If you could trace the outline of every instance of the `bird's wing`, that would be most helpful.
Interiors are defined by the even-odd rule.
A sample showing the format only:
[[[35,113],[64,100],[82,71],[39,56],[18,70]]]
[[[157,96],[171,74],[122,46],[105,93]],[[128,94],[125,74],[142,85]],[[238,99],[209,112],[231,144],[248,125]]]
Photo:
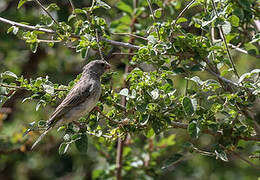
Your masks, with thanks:
[[[48,126],[50,126],[58,120],[63,115],[74,107],[86,100],[91,94],[93,91],[94,82],[88,82],[86,83],[88,84],[76,84],[71,90],[66,97],[62,102],[56,109],[53,113],[48,121]],[[80,83],[85,83],[87,82],[80,81],[82,82],[77,82]]]

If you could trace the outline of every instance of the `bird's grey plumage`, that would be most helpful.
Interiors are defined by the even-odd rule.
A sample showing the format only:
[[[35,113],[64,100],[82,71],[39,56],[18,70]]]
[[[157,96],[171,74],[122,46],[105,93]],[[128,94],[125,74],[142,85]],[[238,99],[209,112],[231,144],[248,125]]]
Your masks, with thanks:
[[[89,112],[94,108],[96,104],[99,99],[101,92],[101,87],[100,78],[102,74],[106,71],[106,69],[110,68],[110,65],[104,61],[99,60],[95,60],[84,66],[81,78],[79,80],[70,91],[66,97],[56,109],[51,116],[47,122],[47,128],[44,133],[40,136],[34,144],[33,143],[32,150],[41,140],[55,125],[59,125],[77,120],[81,117]]]

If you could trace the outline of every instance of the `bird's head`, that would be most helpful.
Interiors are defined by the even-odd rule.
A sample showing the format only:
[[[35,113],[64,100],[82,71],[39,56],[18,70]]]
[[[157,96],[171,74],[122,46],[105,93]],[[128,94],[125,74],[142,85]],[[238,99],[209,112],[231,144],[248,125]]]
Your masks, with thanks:
[[[97,75],[99,77],[106,71],[110,69],[111,65],[105,61],[101,60],[96,60],[92,61],[83,67],[83,75],[84,73]]]

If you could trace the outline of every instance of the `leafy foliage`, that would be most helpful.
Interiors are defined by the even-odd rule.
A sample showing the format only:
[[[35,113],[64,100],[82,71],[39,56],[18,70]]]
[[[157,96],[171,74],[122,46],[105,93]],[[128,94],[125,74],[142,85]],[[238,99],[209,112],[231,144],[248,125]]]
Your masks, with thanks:
[[[75,67],[72,62],[78,64],[84,59],[89,61],[110,53],[113,46],[120,46],[120,53],[115,53],[113,58],[107,58],[114,66],[114,72],[108,73],[102,78],[102,95],[97,105],[100,111],[94,111],[80,119],[77,125],[72,123],[58,128],[59,137],[64,136],[61,143],[46,138],[45,144],[54,144],[61,157],[72,156],[88,157],[88,165],[95,161],[99,166],[88,169],[93,179],[120,178],[121,174],[127,179],[157,179],[165,177],[182,178],[191,174],[195,177],[196,172],[192,169],[200,163],[196,162],[204,159],[206,163],[222,163],[218,160],[231,163],[233,157],[242,157],[238,154],[243,151],[249,156],[259,156],[259,111],[260,79],[259,61],[259,33],[256,26],[259,21],[258,1],[216,1],[212,0],[180,1],[156,1],[142,0],[134,2],[126,0],[116,2],[93,0],[90,4],[76,1],[60,1],[50,4],[40,4],[39,8],[48,13],[30,12],[32,4],[38,1],[19,0],[17,8],[26,12],[28,23],[10,23],[11,27],[5,31],[11,36],[14,35],[26,43],[33,54],[37,54],[42,49],[46,49],[50,55],[38,67],[43,69],[33,77],[23,77],[19,65],[11,66],[7,60],[1,70],[6,71],[0,74],[0,106],[4,105],[14,97],[16,91],[25,90],[29,93],[20,101],[25,104],[33,104],[38,114],[59,102],[79,79],[79,74],[75,79],[65,78],[61,71]],[[7,138],[0,145],[0,149],[11,151],[17,147],[19,151],[26,152],[37,132],[46,127],[46,122],[37,118],[29,122],[27,115],[20,131],[24,131],[27,136],[11,141]],[[207,159],[197,155],[191,163],[186,160],[190,158],[191,153],[214,157]],[[121,140],[123,145],[121,153],[123,162],[119,161],[120,151],[114,145]],[[124,74],[118,65],[119,58],[125,69]],[[254,168],[255,160],[249,162],[248,168]],[[221,164],[218,176],[227,177],[221,173]],[[184,166],[183,170],[177,170],[179,165]],[[47,119],[47,115],[43,115],[42,119]],[[49,180],[57,175],[50,175]],[[9,61],[13,62],[14,54]],[[258,172],[253,170],[252,176]],[[45,148],[39,146],[39,151]],[[7,19],[12,15],[6,14]],[[0,123],[4,118],[0,116]],[[9,50],[5,47],[7,55]],[[204,177],[211,176],[207,173]],[[78,151],[74,151],[75,146]]]

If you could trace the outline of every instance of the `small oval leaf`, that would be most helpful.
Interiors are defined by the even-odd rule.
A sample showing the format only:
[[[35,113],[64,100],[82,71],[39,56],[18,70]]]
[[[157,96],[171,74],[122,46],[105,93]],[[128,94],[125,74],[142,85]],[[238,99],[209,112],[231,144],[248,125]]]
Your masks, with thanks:
[[[75,142],[76,148],[77,148],[79,152],[86,154],[88,149],[88,138],[86,134],[81,134],[80,137],[80,139],[77,139]]]
[[[184,97],[182,103],[184,110],[186,114],[186,115],[190,116],[194,114],[194,109],[191,99],[187,97]]]

